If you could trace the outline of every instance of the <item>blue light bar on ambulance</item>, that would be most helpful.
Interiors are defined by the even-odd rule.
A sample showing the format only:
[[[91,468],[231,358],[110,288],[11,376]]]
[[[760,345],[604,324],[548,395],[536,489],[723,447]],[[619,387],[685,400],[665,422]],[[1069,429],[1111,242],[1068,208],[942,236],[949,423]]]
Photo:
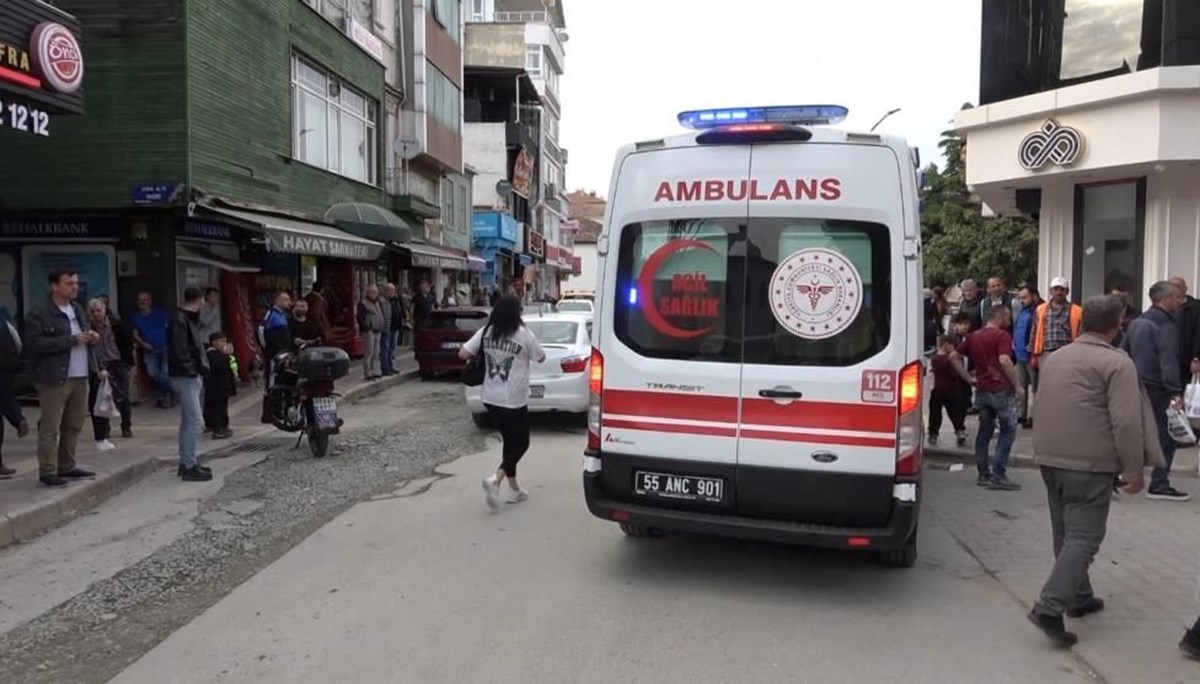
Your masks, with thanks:
[[[728,126],[754,124],[803,125],[835,125],[844,121],[848,113],[848,108],[836,105],[801,105],[799,106],[784,106],[716,109],[686,111],[679,114],[678,119],[681,125],[691,130],[703,130]]]

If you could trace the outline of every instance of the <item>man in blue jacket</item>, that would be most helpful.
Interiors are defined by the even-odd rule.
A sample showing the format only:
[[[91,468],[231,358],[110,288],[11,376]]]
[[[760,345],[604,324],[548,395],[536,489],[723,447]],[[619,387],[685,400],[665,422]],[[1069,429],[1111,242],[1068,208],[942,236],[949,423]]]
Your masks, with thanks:
[[[1018,373],[1024,393],[1019,403],[1019,421],[1025,429],[1032,428],[1032,420],[1030,416],[1030,389],[1036,392],[1038,381],[1038,370],[1031,365],[1033,333],[1035,325],[1037,307],[1043,302],[1035,286],[1027,284],[1020,291],[1018,297],[1020,308],[1016,316],[1013,333],[1013,357],[1018,366]]]
[[[1179,336],[1175,313],[1183,302],[1183,294],[1176,285],[1167,281],[1159,281],[1150,288],[1149,295],[1152,305],[1143,315],[1130,323],[1122,345],[1134,360],[1140,381],[1147,391],[1155,417],[1159,438],[1166,464],[1153,470],[1147,497],[1156,500],[1185,502],[1191,496],[1172,487],[1168,479],[1177,447],[1168,430],[1167,413],[1168,408],[1182,409],[1183,405],[1179,357]]]

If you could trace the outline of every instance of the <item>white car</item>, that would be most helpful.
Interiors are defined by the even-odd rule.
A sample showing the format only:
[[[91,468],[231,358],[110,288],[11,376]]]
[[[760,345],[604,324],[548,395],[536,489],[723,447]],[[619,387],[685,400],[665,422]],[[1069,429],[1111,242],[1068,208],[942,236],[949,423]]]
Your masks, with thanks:
[[[538,340],[547,356],[544,362],[531,364],[529,411],[534,412],[558,412],[585,414],[589,403],[588,374],[591,352],[592,319],[590,315],[556,313],[525,319],[525,324]],[[465,387],[466,402],[476,425],[482,428],[490,427],[490,422],[481,398],[482,387]]]
[[[591,300],[579,298],[565,299],[558,302],[555,308],[558,313],[577,313],[592,314],[594,311],[594,305]]]

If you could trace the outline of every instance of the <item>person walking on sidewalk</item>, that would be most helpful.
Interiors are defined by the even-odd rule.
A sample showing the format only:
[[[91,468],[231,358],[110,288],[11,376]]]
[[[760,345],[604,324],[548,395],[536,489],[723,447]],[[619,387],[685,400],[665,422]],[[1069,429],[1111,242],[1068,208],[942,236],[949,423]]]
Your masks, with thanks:
[[[1181,294],[1181,302],[1175,317],[1179,331],[1179,359],[1181,383],[1186,386],[1194,374],[1200,373],[1200,301],[1188,295],[1188,283],[1184,278],[1177,276],[1168,280],[1178,288]]]
[[[43,306],[33,308],[26,316],[26,348],[33,366],[33,373],[41,414],[38,426],[39,482],[46,487],[64,487],[69,480],[94,477],[93,473],[78,467],[75,460],[78,438],[88,414],[89,376],[99,371],[94,350],[100,336],[87,325],[87,312],[75,301],[79,288],[78,273],[69,269],[57,269],[51,273],[48,280],[50,294]]]
[[[1007,464],[1016,435],[1016,401],[1023,393],[1012,357],[1012,337],[1006,330],[1011,324],[1011,310],[1006,307],[998,307],[992,310],[990,319],[984,328],[970,334],[951,357],[955,370],[964,381],[975,384],[976,392],[975,402],[979,409],[979,427],[975,445],[978,473],[977,484],[994,490],[1015,491],[1021,487],[1007,478]],[[998,420],[1000,430],[994,459],[989,459],[990,442]],[[964,357],[969,359],[975,374],[973,379],[967,372],[962,363]]]
[[[356,313],[358,326],[363,339],[364,345],[363,367],[365,380],[370,381],[376,380],[382,376],[380,353],[381,334],[384,328],[384,316],[379,297],[378,287],[374,284],[367,286],[364,298],[359,302]]]
[[[203,343],[199,338],[200,310],[203,304],[203,291],[195,287],[187,287],[183,294],[183,303],[173,316],[168,337],[168,367],[174,389],[179,396],[180,408],[180,423],[178,433],[179,458],[178,475],[185,481],[207,481],[212,479],[212,470],[197,463],[197,443],[202,424],[201,392],[203,379],[209,369]]]
[[[95,350],[98,372],[91,375],[88,402],[89,410],[93,411],[92,420],[93,434],[98,452],[116,449],[110,438],[112,430],[111,419],[107,416],[96,416],[94,410],[97,396],[102,385],[107,383],[115,406],[126,400],[124,387],[119,386],[117,379],[118,368],[121,363],[121,356],[104,301],[97,297],[88,302],[90,321],[90,329],[95,331],[99,337]]]
[[[131,320],[135,341],[142,353],[142,361],[154,391],[157,407],[162,408],[169,408],[175,403],[167,365],[167,332],[169,325],[169,317],[163,309],[154,305],[152,293],[143,291],[137,294],[137,309]]]
[[[959,447],[966,445],[966,430],[965,421],[967,408],[964,388],[969,386],[959,375],[951,363],[951,356],[955,349],[954,337],[943,335],[937,340],[937,349],[931,360],[934,384],[930,397],[929,412],[928,441],[931,446],[937,445],[943,418],[943,410],[949,417],[954,430],[957,443]]]
[[[1036,310],[1043,303],[1036,286],[1026,284],[1020,291],[1018,297],[1020,306],[1013,329],[1013,354],[1018,367],[1018,374],[1024,394],[1021,399],[1019,409],[1019,422],[1027,429],[1032,427],[1032,420],[1030,416],[1030,404],[1031,392],[1036,392],[1038,383],[1037,369],[1032,365],[1033,331],[1036,319]]]
[[[1119,474],[1124,492],[1135,495],[1144,485],[1144,464],[1162,460],[1149,405],[1142,391],[1134,361],[1110,344],[1120,330],[1124,304],[1115,296],[1101,295],[1089,298],[1082,307],[1082,334],[1075,342],[1061,349],[1041,367],[1041,395],[1036,403],[1033,439],[1034,458],[1047,490],[1055,563],[1028,619],[1059,645],[1069,646],[1077,642],[1076,635],[1065,630],[1063,615],[1078,619],[1104,609],[1104,601],[1094,595],[1088,572],[1105,536],[1114,479]]]
[[[4,421],[9,422],[17,431],[18,437],[24,437],[29,433],[30,429],[16,396],[16,376],[20,369],[20,363],[23,351],[23,345],[18,330],[9,319],[7,310],[0,310],[0,479],[10,479],[16,472],[14,468],[3,465],[2,452],[5,429]]]
[[[394,322],[398,317],[398,313],[387,293],[390,283],[384,283],[380,288],[379,306],[382,314],[382,326],[380,332],[380,373],[384,376],[390,376],[396,374],[393,368],[394,364],[395,347],[394,342],[395,338],[392,333]]]
[[[1131,322],[1121,347],[1132,356],[1141,383],[1146,390],[1152,407],[1165,465],[1153,470],[1146,497],[1156,500],[1183,502],[1190,500],[1190,495],[1174,488],[1170,483],[1170,472],[1177,446],[1168,429],[1167,412],[1169,408],[1182,409],[1183,405],[1178,345],[1179,337],[1175,314],[1182,301],[1182,294],[1176,285],[1166,280],[1154,284],[1148,292],[1152,305],[1143,315]]]
[[[503,437],[502,461],[497,471],[483,480],[487,504],[493,511],[499,508],[500,484],[506,478],[511,491],[508,503],[520,503],[529,497],[517,482],[517,465],[530,446],[530,428],[528,408],[530,389],[530,364],[545,361],[545,355],[536,338],[522,322],[522,302],[514,296],[507,295],[498,300],[487,322],[459,351],[460,358],[467,360],[484,353],[485,373],[482,389],[482,399],[492,424]]]
[[[389,282],[385,284],[383,295],[385,302],[391,311],[388,329],[384,331],[382,345],[385,363],[383,370],[385,375],[394,375],[399,372],[396,368],[396,355],[404,327],[406,313],[395,284]]]

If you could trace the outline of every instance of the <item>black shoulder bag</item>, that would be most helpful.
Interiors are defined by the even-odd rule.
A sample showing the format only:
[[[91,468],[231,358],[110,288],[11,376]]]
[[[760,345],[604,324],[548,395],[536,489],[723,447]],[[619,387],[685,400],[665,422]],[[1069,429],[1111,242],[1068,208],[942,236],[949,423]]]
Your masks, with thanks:
[[[486,361],[483,347],[491,324],[485,326],[481,334],[479,352],[471,357],[466,367],[463,372],[462,379],[463,384],[468,387],[476,387],[482,385],[484,381],[486,373]]]

